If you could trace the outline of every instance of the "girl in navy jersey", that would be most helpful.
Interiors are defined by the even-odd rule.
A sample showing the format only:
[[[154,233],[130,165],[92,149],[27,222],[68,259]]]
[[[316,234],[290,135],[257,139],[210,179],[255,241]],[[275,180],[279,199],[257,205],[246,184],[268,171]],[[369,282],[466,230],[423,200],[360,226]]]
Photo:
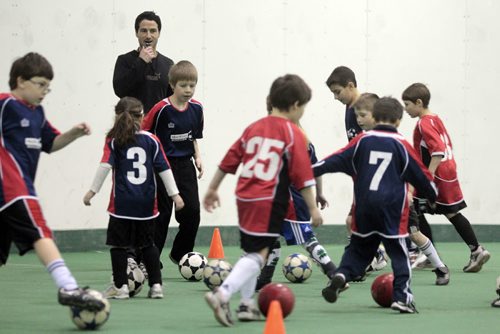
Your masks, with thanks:
[[[113,170],[113,184],[108,211],[110,215],[106,244],[112,246],[110,250],[114,283],[104,292],[107,298],[126,299],[130,297],[127,282],[127,248],[132,247],[140,250],[148,273],[148,281],[150,288],[148,298],[163,298],[162,282],[158,249],[154,243],[154,235],[155,219],[158,215],[156,196],[155,172],[158,174],[165,187],[168,194],[176,206],[176,210],[180,210],[185,204],[179,194],[171,169],[160,142],[153,134],[139,129],[143,116],[143,107],[140,101],[131,97],[123,97],[115,107],[115,123],[112,129],[107,134],[102,158],[93,183],[84,198],[85,205],[90,205],[90,201],[100,189],[109,171]]]

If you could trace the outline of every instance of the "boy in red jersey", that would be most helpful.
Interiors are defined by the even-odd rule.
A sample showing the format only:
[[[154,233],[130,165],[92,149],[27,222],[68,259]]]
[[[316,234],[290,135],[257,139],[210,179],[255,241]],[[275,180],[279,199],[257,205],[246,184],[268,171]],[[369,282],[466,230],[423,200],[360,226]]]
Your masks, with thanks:
[[[471,224],[459,211],[466,207],[458,179],[456,163],[453,155],[451,139],[441,119],[430,111],[428,107],[431,95],[427,87],[421,83],[414,83],[404,90],[402,94],[406,112],[413,118],[419,118],[415,128],[413,137],[414,147],[422,160],[434,177],[434,181],[439,191],[436,203],[435,213],[445,215],[468,246],[471,252],[470,259],[467,265],[463,267],[463,272],[478,272],[490,257],[490,253],[479,244]],[[422,212],[419,219],[425,220]],[[418,192],[414,198],[420,200]]]
[[[235,265],[221,287],[205,295],[205,300],[213,310],[215,318],[224,326],[232,326],[233,323],[229,306],[229,301],[233,293],[241,291],[241,302],[237,311],[239,320],[245,321],[258,320],[260,313],[253,300],[258,276],[270,249],[279,237],[284,219],[288,210],[290,197],[289,187],[292,183],[301,193],[309,210],[312,226],[322,225],[322,218],[316,204],[314,187],[316,183],[312,171],[304,134],[295,124],[302,116],[306,105],[311,97],[311,90],[299,76],[289,74],[276,79],[271,86],[269,97],[273,107],[270,115],[255,122],[246,128],[241,136],[231,147],[224,157],[209,186],[203,202],[204,207],[209,213],[221,204],[217,190],[227,173],[234,174],[241,163],[242,167],[236,190],[241,244],[244,254]]]
[[[9,84],[11,93],[0,94],[0,266],[6,264],[12,242],[15,242],[21,256],[33,248],[51,276],[59,290],[58,294],[59,304],[73,306],[96,311],[104,308],[104,303],[91,294],[85,289],[79,288],[75,279],[67,267],[53,239],[52,232],[45,221],[34,185],[37,166],[41,152],[52,153],[65,147],[79,137],[90,134],[91,130],[86,123],[79,123],[66,132],[62,133],[55,129],[46,118],[41,102],[50,91],[50,83],[54,76],[51,64],[42,55],[35,53],[29,53],[13,62],[10,72]]]

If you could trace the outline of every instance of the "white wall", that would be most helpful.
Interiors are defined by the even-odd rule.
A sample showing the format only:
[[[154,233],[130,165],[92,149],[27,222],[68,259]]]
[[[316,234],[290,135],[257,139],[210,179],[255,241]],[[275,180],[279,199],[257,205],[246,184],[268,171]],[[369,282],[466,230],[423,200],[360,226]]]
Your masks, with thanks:
[[[463,0],[386,0],[368,1],[313,0],[305,1],[281,0],[145,1],[143,5],[136,1],[63,0],[2,0],[0,6],[0,65],[0,91],[8,91],[8,74],[12,60],[30,51],[36,51],[46,56],[54,66],[53,90],[44,103],[49,120],[62,131],[85,119],[93,128],[93,135],[79,140],[64,150],[50,156],[43,154],[36,182],[49,225],[58,230],[106,227],[110,179],[90,208],[84,207],[81,200],[91,182],[100,157],[105,132],[112,125],[112,109],[117,100],[112,89],[112,74],[116,57],[136,47],[133,24],[136,15],[145,10],[155,10],[161,17],[164,25],[158,49],[176,61],[189,58],[198,68],[200,75],[196,96],[205,106],[205,138],[200,142],[207,174],[200,182],[200,193],[202,197],[219,160],[247,124],[265,114],[265,98],[272,80],[285,73],[300,74],[313,89],[313,99],[307,109],[303,124],[321,157],[344,145],[346,140],[343,128],[343,106],[336,102],[324,82],[335,66],[346,65],[356,71],[360,90],[399,97],[403,89],[415,81],[427,83],[432,93],[431,109],[443,118],[452,138],[464,193],[469,206],[464,212],[474,224],[500,224],[497,190],[499,186],[499,156],[491,143],[499,120],[497,107],[500,49],[498,41],[500,2]],[[343,224],[351,199],[351,180],[343,175],[327,175],[324,181],[326,194],[332,206],[324,213],[327,224]],[[233,193],[236,177],[228,177],[221,189],[223,207],[212,215],[202,214],[202,225],[235,225],[236,217]],[[415,121],[405,117],[400,131],[410,138]],[[445,223],[444,217],[435,217],[432,222]]]

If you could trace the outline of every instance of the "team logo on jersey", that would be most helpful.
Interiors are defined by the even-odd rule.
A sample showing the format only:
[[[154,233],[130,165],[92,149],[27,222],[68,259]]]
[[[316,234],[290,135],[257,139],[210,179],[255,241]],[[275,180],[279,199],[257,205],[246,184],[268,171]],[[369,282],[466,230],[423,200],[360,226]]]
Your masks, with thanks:
[[[185,141],[187,140],[192,141],[193,139],[191,132],[190,130],[188,133],[171,135],[170,138],[172,141],[173,142]]]
[[[41,139],[42,138],[31,138],[27,137],[26,139],[25,137],[25,144],[28,149],[35,149],[39,150],[42,148]]]
[[[167,128],[173,129],[171,128],[175,128],[175,124],[171,122],[169,122],[167,126],[169,127]]]
[[[24,118],[23,118],[20,123],[20,126],[23,127],[29,127],[30,125],[30,121],[28,119]]]

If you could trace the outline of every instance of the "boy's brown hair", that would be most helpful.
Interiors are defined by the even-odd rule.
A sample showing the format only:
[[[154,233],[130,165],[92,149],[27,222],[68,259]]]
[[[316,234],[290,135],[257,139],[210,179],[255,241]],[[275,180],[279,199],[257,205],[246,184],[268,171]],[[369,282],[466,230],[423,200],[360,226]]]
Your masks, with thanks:
[[[414,83],[404,90],[402,94],[402,100],[405,101],[405,100],[410,101],[414,103],[416,103],[419,98],[422,102],[424,108],[428,108],[431,96],[429,89],[423,84],[421,83]]]
[[[386,122],[394,124],[402,118],[403,114],[403,107],[401,103],[397,99],[390,97],[381,97],[374,105],[373,112],[373,116],[376,122]]]
[[[20,77],[25,80],[29,80],[34,77],[42,77],[52,81],[54,73],[51,65],[46,58],[37,53],[31,52],[16,60],[15,60],[11,67],[9,81],[9,85],[11,90],[17,89],[17,78]]]
[[[313,93],[310,88],[301,77],[293,74],[288,74],[276,79],[271,86],[268,98],[269,103],[267,105],[286,111],[297,102],[299,106],[301,106],[309,102]]]
[[[360,110],[366,110],[372,112],[373,112],[373,107],[376,102],[379,98],[380,97],[376,94],[372,93],[365,93],[361,94],[357,101],[353,104],[353,108]]]
[[[190,62],[186,60],[182,60],[172,66],[169,71],[169,82],[171,86],[175,86],[179,81],[184,80],[194,81],[197,82],[198,78],[198,74],[195,66]]]
[[[353,83],[354,87],[357,87],[357,84],[355,75],[353,71],[349,68],[345,66],[340,66],[335,68],[328,78],[326,82],[326,86],[330,87],[334,84],[341,85],[339,86],[346,87],[350,81]]]

